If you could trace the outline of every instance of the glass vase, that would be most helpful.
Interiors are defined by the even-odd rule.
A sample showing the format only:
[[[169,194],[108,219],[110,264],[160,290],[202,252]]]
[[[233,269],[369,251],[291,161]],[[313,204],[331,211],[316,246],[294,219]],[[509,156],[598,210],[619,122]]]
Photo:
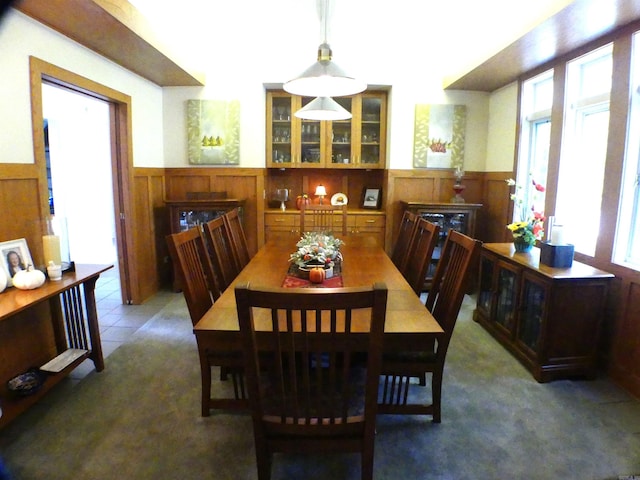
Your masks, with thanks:
[[[514,238],[513,243],[514,243],[515,251],[518,253],[524,253],[529,252],[532,248],[534,244],[527,241],[521,238]]]

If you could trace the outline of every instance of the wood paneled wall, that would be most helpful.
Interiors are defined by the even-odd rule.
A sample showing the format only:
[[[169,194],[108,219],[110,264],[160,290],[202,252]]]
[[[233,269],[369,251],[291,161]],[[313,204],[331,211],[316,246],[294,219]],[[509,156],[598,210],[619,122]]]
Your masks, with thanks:
[[[386,248],[388,252],[392,250],[397,233],[400,220],[403,214],[400,201],[449,202],[454,195],[453,187],[455,180],[451,170],[425,170],[389,170],[387,174],[386,213]],[[496,238],[498,231],[504,228],[504,220],[500,226],[497,218],[486,214],[487,204],[485,178],[486,173],[478,172],[466,172],[462,182],[466,189],[461,193],[467,203],[481,203],[484,207],[478,212],[477,229],[477,237],[481,240]],[[508,189],[504,188],[502,199],[496,192],[495,197],[491,199],[495,204],[492,209],[502,210],[508,207],[509,198]],[[501,180],[511,175],[510,171],[508,174],[496,174]]]
[[[187,200],[187,192],[200,192],[223,191],[227,192],[227,198],[245,199],[244,216],[245,233],[250,250],[255,253],[262,244],[264,225],[264,202],[262,198],[265,180],[265,169],[211,168],[171,168],[167,169],[135,168],[135,194],[136,238],[136,253],[139,259],[140,275],[143,279],[141,289],[146,289],[142,298],[147,298],[162,286],[169,286],[171,279],[170,260],[165,237],[170,233],[169,216],[164,200]]]
[[[170,270],[164,259],[168,256],[164,237],[168,231],[168,216],[165,212],[164,201],[164,168],[134,168],[133,193],[133,206],[134,220],[131,230],[134,236],[135,254],[140,281],[130,287],[137,290],[135,298],[147,299],[157,292],[164,285],[168,285],[170,281]]]
[[[188,191],[227,191],[229,197],[246,199],[245,224],[250,247],[254,252],[261,246],[264,228],[264,211],[266,203],[262,196],[265,189],[266,169],[208,168],[135,168],[133,187],[134,218],[131,230],[134,236],[136,266],[140,281],[132,287],[138,289],[136,297],[144,300],[152,296],[158,289],[170,284],[170,272],[165,237],[169,232],[168,213],[164,205],[164,199],[178,200],[185,198]],[[604,329],[602,357],[611,378],[634,395],[640,397],[640,273],[609,265],[593,265],[598,268],[610,271],[618,276],[609,297],[609,307]],[[48,212],[43,212],[40,206],[46,203],[39,198],[38,173],[34,164],[0,164],[0,209],[8,213],[0,226],[0,242],[25,237],[35,264],[43,263],[42,237]],[[399,200],[416,201],[449,201],[452,196],[454,179],[451,171],[426,170],[391,170],[383,172],[383,193],[387,218],[387,250],[391,249],[401,214]],[[484,242],[510,241],[506,229],[512,206],[509,197],[509,189],[504,180],[512,176],[512,172],[468,172],[462,181],[466,188],[462,195],[467,202],[484,204],[478,215],[477,237]]]
[[[48,205],[48,200],[40,198],[39,179],[39,173],[35,164],[1,164],[0,169],[0,211],[5,212],[4,219],[0,224],[0,242],[21,238],[25,238],[35,266],[44,267],[42,235],[46,233],[46,221],[49,216],[49,211],[42,211],[42,205]]]
[[[624,388],[640,399],[640,274],[637,273],[630,278],[616,277],[616,283],[620,285],[609,296],[610,314],[607,319],[604,335],[605,341],[603,352],[609,352],[608,364],[610,377]]]

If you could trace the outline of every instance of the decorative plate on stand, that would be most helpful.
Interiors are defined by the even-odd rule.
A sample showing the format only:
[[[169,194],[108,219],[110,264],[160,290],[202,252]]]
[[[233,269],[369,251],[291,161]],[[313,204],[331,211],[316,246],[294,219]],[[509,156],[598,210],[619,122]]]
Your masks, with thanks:
[[[347,205],[348,203],[348,198],[345,194],[341,193],[335,193],[331,198],[331,205],[338,206]]]

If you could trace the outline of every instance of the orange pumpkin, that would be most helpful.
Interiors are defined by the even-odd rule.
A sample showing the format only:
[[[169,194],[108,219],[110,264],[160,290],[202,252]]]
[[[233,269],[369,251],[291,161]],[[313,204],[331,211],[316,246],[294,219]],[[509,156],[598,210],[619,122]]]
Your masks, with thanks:
[[[296,205],[297,209],[301,210],[303,204],[305,205],[309,205],[310,203],[310,199],[306,194],[304,195],[298,196],[296,199]]]
[[[325,279],[325,272],[324,268],[319,266],[320,267],[313,267],[309,272],[309,281],[313,283],[319,284],[323,282]]]

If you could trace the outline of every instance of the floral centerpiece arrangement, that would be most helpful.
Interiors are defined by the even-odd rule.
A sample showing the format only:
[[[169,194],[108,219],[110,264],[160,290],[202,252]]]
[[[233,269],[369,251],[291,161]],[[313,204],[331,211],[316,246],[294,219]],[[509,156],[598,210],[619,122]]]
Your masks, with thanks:
[[[301,238],[296,245],[297,249],[294,253],[292,253],[289,260],[294,263],[299,267],[305,267],[315,265],[327,266],[338,259],[342,259],[340,248],[345,242],[333,236],[318,232],[306,232]]]
[[[531,204],[525,203],[523,196],[523,187],[517,184],[514,179],[506,179],[507,184],[511,187],[515,187],[515,191],[510,194],[510,199],[514,202],[515,206],[520,212],[520,216],[521,220],[507,225],[507,228],[512,232],[514,244],[517,252],[528,252],[535,244],[537,240],[542,240],[544,233],[544,227],[543,223],[545,219],[543,211],[536,205],[535,194]],[[536,192],[544,193],[545,187],[531,178],[532,184]]]

